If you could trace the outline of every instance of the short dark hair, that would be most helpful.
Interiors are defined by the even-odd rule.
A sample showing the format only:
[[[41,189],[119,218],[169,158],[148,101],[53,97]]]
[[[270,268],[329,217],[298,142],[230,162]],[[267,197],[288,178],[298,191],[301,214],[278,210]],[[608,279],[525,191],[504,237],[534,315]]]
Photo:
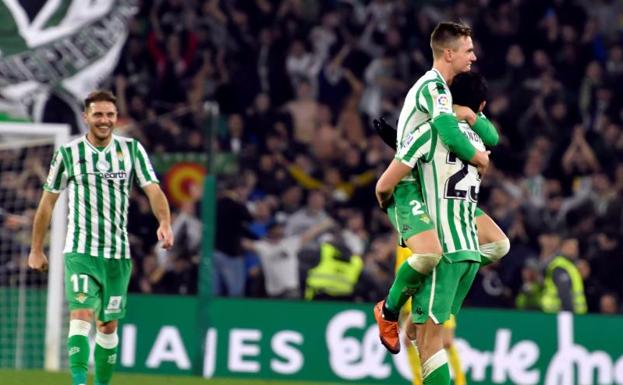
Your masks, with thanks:
[[[433,54],[434,59],[443,53],[443,49],[447,48],[456,40],[461,37],[472,37],[472,29],[468,26],[462,23],[452,22],[441,22],[436,26],[431,35],[430,44]]]
[[[97,90],[92,92],[88,95],[84,101],[84,110],[87,111],[90,104],[94,102],[105,101],[113,103],[116,107],[116,98],[111,91],[103,90]]]
[[[475,72],[464,72],[454,76],[450,89],[452,96],[452,102],[455,104],[466,106],[470,108],[475,112],[479,112],[480,104],[487,99],[488,90],[488,86],[483,76]]]

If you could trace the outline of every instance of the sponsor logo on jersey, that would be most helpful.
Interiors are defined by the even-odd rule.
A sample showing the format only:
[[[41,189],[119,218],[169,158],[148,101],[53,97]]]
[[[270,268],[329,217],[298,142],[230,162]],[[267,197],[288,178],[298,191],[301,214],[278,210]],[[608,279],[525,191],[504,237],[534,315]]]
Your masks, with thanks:
[[[107,314],[120,313],[121,311],[122,296],[110,296],[107,307],[104,312]]]
[[[445,110],[449,109],[450,105],[449,99],[447,95],[443,94],[436,96],[436,101],[435,101],[437,108],[441,110]]]
[[[107,180],[124,180],[128,178],[128,176],[127,172],[123,171],[118,171],[120,172],[103,172],[97,175]]]

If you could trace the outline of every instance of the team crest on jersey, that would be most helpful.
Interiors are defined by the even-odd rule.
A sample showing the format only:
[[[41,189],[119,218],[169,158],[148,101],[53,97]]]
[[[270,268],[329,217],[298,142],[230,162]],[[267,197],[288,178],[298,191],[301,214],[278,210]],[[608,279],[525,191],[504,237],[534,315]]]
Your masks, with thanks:
[[[103,159],[101,159],[96,163],[96,167],[100,172],[105,173],[110,169],[110,163]]]
[[[124,157],[123,152],[119,151],[116,154],[118,159],[121,160],[123,160]]]
[[[428,216],[424,214],[425,215],[421,215],[420,218],[421,221],[428,224],[430,221],[429,217]]]
[[[78,293],[75,297],[75,298],[78,302],[82,304],[86,301],[87,297],[84,293]]]

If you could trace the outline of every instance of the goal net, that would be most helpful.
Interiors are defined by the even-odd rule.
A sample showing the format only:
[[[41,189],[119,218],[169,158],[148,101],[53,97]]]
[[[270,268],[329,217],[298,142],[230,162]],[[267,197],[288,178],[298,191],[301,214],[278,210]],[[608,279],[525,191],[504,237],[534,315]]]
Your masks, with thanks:
[[[64,125],[17,123],[0,123],[0,368],[36,368],[59,369],[61,362],[60,350],[65,329],[63,322],[63,273],[62,252],[66,223],[66,200],[63,194],[58,201],[53,215],[51,229],[45,242],[45,251],[50,263],[48,274],[29,271],[27,264],[32,228],[32,220],[36,209],[54,150],[69,139],[69,128]]]

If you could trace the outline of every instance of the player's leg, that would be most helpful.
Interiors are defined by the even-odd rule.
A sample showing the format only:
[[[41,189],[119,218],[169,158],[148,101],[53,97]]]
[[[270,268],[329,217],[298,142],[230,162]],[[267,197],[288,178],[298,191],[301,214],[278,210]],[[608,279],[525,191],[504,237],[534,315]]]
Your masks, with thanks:
[[[403,343],[406,347],[407,351],[407,358],[412,374],[412,385],[422,385],[421,363],[418,351],[417,352],[415,330],[411,321],[412,300],[408,300],[400,310],[399,323],[404,333]],[[399,268],[407,259],[411,254],[410,249],[401,246],[397,246],[396,251],[396,257],[395,270],[397,271]]]
[[[459,285],[465,275],[469,273],[472,282],[471,269],[479,264],[472,262],[463,262],[449,263],[442,260],[426,280],[420,292],[414,298],[413,320],[417,325],[417,335],[418,347],[422,363],[423,384],[446,385],[450,384],[450,376],[447,353],[444,348],[442,324],[449,319],[459,291]]]
[[[94,360],[95,362],[95,385],[109,385],[117,359],[117,351],[119,339],[117,334],[118,324],[118,320],[112,320],[107,322],[97,321],[97,330],[95,340]]]
[[[65,266],[65,293],[70,312],[70,321],[67,345],[70,369],[73,385],[85,385],[87,381],[89,355],[90,349],[88,337],[90,332],[94,314],[100,306],[100,297],[101,287],[97,278],[97,269],[91,257],[87,255],[69,253],[64,256]]]
[[[443,344],[447,354],[449,363],[453,373],[454,373],[454,381],[455,385],[466,385],[466,379],[461,364],[460,358],[458,352],[454,343],[454,339],[456,327],[456,317],[452,314],[449,319],[443,324]]]
[[[499,261],[503,256],[507,254],[510,249],[510,241],[506,235],[495,222],[492,218],[479,208],[477,208],[475,213],[478,232],[479,246],[482,258],[482,266]]]
[[[379,302],[375,307],[375,318],[379,326],[381,342],[392,354],[397,354],[400,349],[400,344],[398,330],[398,320],[400,309],[421,285],[423,281],[438,262],[441,257],[441,248],[435,229],[430,229],[410,237],[407,242],[412,254],[399,268],[386,300]]]
[[[109,259],[102,261],[106,274],[106,278],[102,293],[102,306],[98,316],[97,329],[95,341],[94,362],[95,360],[95,385],[107,385],[110,383],[117,358],[117,353],[119,340],[117,331],[118,329],[118,320],[124,317],[127,300],[127,291],[132,269],[132,263],[130,259],[123,259],[119,260]]]
[[[388,216],[394,228],[398,231],[400,238],[408,247],[412,253],[399,268],[386,299],[376,304],[374,311],[376,321],[379,327],[381,342],[392,354],[397,354],[400,349],[400,344],[398,330],[398,320],[400,309],[421,285],[424,280],[441,259],[442,249],[434,226],[421,199],[417,186],[412,183],[399,185],[394,192],[394,201],[388,209]]]

